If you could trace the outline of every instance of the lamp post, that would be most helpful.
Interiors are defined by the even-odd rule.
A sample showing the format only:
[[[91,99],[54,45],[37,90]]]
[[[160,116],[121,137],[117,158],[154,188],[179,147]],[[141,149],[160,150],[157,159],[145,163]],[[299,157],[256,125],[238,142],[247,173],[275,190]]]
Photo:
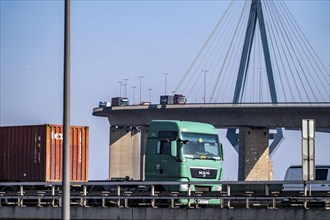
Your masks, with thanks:
[[[206,101],[206,75],[208,71],[209,70],[202,70],[202,71],[204,74],[204,105]]]
[[[123,93],[125,93],[123,95],[126,99],[127,97],[127,81],[130,79],[123,79],[125,82],[124,87],[125,85],[124,89]]]
[[[62,151],[62,176],[62,214],[61,212],[62,219],[70,219],[70,62],[70,34],[71,30],[70,25],[70,0],[66,0],[64,7],[64,70],[63,93],[63,135],[64,135]]]
[[[151,93],[152,89],[148,89],[149,93],[149,101],[151,104]]]
[[[123,96],[122,95],[122,83],[124,82],[121,81],[117,82],[120,84],[120,93],[119,97]]]
[[[143,76],[142,75],[137,77],[140,79],[140,104],[142,101],[141,97],[142,91],[141,93],[142,89],[142,80]]]
[[[133,102],[132,102],[134,106],[135,102],[135,90],[136,86],[132,86],[131,88],[133,89]]]
[[[169,75],[169,73],[162,73],[165,77],[165,96],[167,93],[167,75]]]

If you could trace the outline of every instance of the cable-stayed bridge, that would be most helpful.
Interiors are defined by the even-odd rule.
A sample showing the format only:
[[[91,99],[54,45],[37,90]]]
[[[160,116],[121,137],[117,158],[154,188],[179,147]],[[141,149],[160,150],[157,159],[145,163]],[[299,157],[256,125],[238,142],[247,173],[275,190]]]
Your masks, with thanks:
[[[236,1],[232,1],[184,74],[175,88],[175,92],[185,94],[189,102],[196,103],[245,103],[250,102],[254,103],[273,102],[330,102],[330,79],[329,70],[320,59],[283,1],[261,1]]]
[[[207,122],[213,124],[219,128],[229,128],[227,136],[239,154],[239,180],[268,180],[271,167],[269,160],[269,156],[282,138],[282,127],[294,129],[301,129],[301,119],[316,119],[316,129],[325,131],[330,129],[330,73],[315,52],[283,1],[267,1],[253,0],[251,1],[232,1],[229,6],[179,82],[174,91],[186,95],[190,104],[182,105],[163,106],[159,105],[95,108],[92,115],[108,117],[111,127],[110,143],[121,145],[132,145],[138,134],[140,151],[135,153],[144,155],[144,150],[140,146],[144,145],[148,125],[152,119],[174,119]],[[127,175],[137,179],[143,179],[143,173],[138,174],[128,173]],[[274,139],[273,146],[269,146],[269,139]],[[276,129],[276,133],[271,134],[268,129]],[[138,128],[140,132],[132,131],[133,127]],[[128,140],[127,133],[133,138]],[[239,133],[234,133],[238,127]]]

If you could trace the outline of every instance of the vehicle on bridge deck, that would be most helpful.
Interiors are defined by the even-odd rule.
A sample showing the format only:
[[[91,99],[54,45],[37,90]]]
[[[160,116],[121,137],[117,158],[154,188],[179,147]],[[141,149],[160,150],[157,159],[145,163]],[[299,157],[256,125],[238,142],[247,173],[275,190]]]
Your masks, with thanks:
[[[140,103],[138,104],[140,105],[151,105],[151,102],[148,102],[144,101]]]
[[[111,107],[111,103],[109,102],[104,101],[100,101],[99,103],[99,107]]]
[[[185,96],[180,94],[175,94],[174,96],[168,95],[166,95],[160,96],[160,103],[161,105],[168,104],[186,104],[187,101]]]
[[[124,106],[129,105],[129,99],[124,97],[116,97],[112,98],[111,102],[111,106]]]
[[[316,184],[311,184],[310,189],[313,191],[330,191],[330,165],[316,165],[315,168],[315,181],[329,181],[329,183],[327,184],[320,184],[314,183]],[[289,181],[303,180],[303,175],[302,166],[300,165],[292,165],[287,169],[284,180]],[[303,184],[283,184],[283,190],[286,191],[302,191],[305,189],[304,188]]]

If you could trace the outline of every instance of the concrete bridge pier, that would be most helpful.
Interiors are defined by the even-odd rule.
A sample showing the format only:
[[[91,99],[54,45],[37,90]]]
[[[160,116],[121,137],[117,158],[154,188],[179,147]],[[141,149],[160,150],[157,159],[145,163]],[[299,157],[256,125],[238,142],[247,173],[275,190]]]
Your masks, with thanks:
[[[127,176],[134,180],[140,180],[144,179],[144,169],[145,147],[147,136],[147,126],[132,127],[128,127],[110,126],[110,151],[109,159],[110,157],[109,170],[109,177],[110,179],[114,178],[125,177]]]
[[[238,151],[239,155],[238,164],[238,181],[253,180],[272,180],[272,166],[271,162],[269,158],[269,129],[265,128],[247,127],[239,127],[239,147]]]

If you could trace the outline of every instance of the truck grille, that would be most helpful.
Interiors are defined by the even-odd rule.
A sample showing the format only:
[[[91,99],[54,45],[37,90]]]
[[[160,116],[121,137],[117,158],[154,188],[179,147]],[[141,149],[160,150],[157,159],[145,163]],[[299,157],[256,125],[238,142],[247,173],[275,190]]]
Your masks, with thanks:
[[[194,178],[213,179],[215,179],[217,175],[217,169],[203,168],[190,168],[191,172],[191,176]]]

